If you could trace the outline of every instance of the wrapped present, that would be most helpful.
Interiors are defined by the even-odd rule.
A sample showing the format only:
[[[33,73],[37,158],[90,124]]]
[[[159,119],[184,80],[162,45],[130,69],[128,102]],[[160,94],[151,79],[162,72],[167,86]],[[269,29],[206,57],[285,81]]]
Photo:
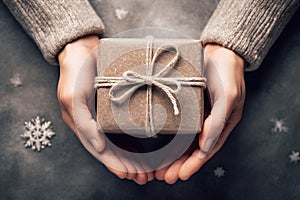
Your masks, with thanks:
[[[143,135],[148,137],[157,134],[195,134],[201,131],[203,121],[204,99],[204,91],[206,80],[203,76],[203,49],[201,44],[198,40],[182,39],[155,39],[151,37],[145,38],[113,38],[101,39],[98,48],[97,75],[95,79],[95,88],[97,88],[97,122],[100,129],[105,133],[120,134],[124,133],[134,135]]]

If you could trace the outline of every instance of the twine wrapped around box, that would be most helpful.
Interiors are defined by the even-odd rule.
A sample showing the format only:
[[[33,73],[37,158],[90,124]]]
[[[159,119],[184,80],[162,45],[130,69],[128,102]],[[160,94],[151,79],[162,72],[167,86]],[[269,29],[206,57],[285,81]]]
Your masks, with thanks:
[[[178,94],[184,86],[189,86],[205,88],[206,86],[206,80],[203,76],[179,77],[166,77],[170,70],[174,69],[180,58],[180,51],[176,45],[166,44],[161,44],[154,52],[153,43],[153,38],[151,37],[147,39],[146,56],[145,75],[136,71],[130,70],[126,70],[121,76],[97,76],[95,79],[95,83],[94,87],[98,89],[110,87],[108,95],[112,103],[122,105],[125,101],[129,100],[134,93],[143,86],[146,85],[146,101],[145,120],[145,129],[148,136],[153,136],[155,133],[153,119],[152,96],[153,96],[152,92],[154,87],[160,89],[167,97],[172,105],[174,115],[178,115],[180,112],[176,98],[176,94]],[[154,74],[154,69],[157,61],[160,56],[166,52],[171,52],[175,54],[171,60],[167,64],[163,66],[161,70]],[[125,89],[118,97],[115,91],[123,88]]]

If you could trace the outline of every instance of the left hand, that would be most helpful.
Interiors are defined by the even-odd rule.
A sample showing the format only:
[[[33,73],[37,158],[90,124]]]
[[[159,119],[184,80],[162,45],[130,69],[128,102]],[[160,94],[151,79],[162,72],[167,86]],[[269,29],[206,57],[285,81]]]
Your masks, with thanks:
[[[61,105],[62,118],[65,122],[72,130],[76,135],[82,144],[94,157],[100,161],[113,173],[120,178],[124,179],[125,178],[132,180],[139,184],[144,184],[154,178],[153,172],[146,173],[142,168],[141,163],[133,163],[133,161],[123,155],[106,142],[103,134],[98,131],[97,123],[94,118],[95,113],[95,91],[93,87],[94,78],[96,74],[97,51],[94,50],[99,42],[98,36],[85,36],[87,37],[80,38],[66,45],[65,47],[58,56],[60,67],[60,74],[57,92],[58,99]]]
[[[182,180],[186,180],[200,169],[222,146],[231,132],[241,119],[245,97],[244,68],[244,60],[232,51],[226,48],[217,45],[209,44],[205,48],[205,56],[204,67],[208,82],[207,87],[209,94],[212,109],[210,114],[204,122],[202,132],[199,137],[199,145],[195,145],[193,146],[177,160],[169,166],[159,170],[155,174],[156,178],[160,180],[165,180],[167,183],[172,184],[176,182],[179,178]]]

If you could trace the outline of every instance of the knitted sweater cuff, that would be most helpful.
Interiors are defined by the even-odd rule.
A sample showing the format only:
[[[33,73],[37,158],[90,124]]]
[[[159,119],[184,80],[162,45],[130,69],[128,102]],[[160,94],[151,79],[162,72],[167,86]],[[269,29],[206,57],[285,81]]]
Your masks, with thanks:
[[[87,0],[70,1],[68,0],[55,1],[47,0],[43,1],[39,0],[4,0],[4,2],[15,17],[20,23],[28,34],[32,37],[42,52],[47,61],[52,64],[58,64],[57,56],[67,43],[69,43],[81,37],[94,34],[98,35],[102,34],[104,30],[104,26],[102,22]]]
[[[299,0],[271,0],[273,1],[265,0],[221,0],[201,35],[201,39],[204,45],[211,43],[215,43],[230,49],[242,57],[248,64],[246,70],[250,71],[258,68],[262,61],[273,44],[298,7],[300,2]]]

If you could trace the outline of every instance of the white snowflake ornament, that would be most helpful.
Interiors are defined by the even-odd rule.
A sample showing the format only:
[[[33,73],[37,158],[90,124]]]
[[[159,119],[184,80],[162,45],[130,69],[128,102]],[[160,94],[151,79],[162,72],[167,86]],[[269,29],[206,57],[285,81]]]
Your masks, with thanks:
[[[287,127],[284,119],[278,119],[277,118],[269,120],[274,124],[272,129],[270,130],[274,133],[279,132],[288,132],[288,127]]]
[[[289,155],[290,159],[290,162],[297,163],[298,163],[298,162],[300,159],[299,152],[291,151],[293,152]]]
[[[214,175],[219,178],[223,177],[225,174],[225,169],[224,171],[223,167],[219,166],[214,170]]]
[[[20,136],[24,139],[24,143],[25,147],[31,147],[32,150],[41,151],[41,149],[43,149],[48,146],[51,146],[50,139],[55,136],[55,132],[52,131],[51,127],[51,123],[50,121],[46,121],[42,118],[41,120],[39,116],[38,115],[35,119],[31,119],[31,121],[27,122],[25,122],[24,133]]]

